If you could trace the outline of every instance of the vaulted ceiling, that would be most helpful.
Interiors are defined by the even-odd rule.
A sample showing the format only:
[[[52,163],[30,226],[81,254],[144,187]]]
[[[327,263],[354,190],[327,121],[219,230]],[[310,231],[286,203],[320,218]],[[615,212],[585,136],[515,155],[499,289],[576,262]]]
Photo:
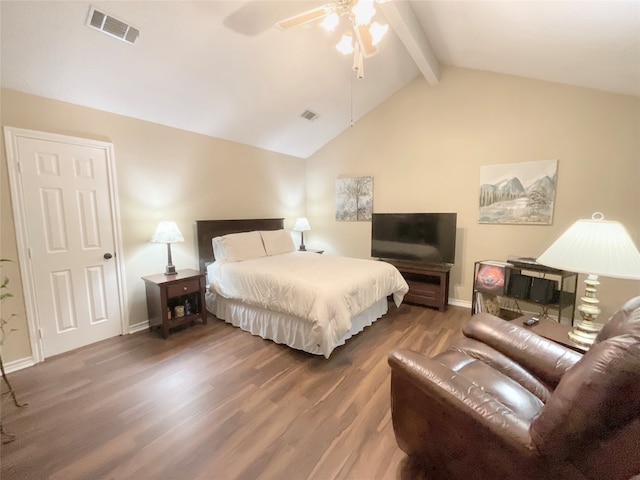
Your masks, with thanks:
[[[344,28],[329,33],[315,24],[284,31],[274,28],[274,22],[328,2],[306,1],[52,1],[0,1],[1,38],[1,85],[7,88],[111,112],[303,158],[308,157],[417,76],[422,75],[431,86],[436,84],[445,65],[490,71],[626,94],[640,96],[640,1],[451,1],[397,0],[378,5],[378,17],[392,26],[376,55],[364,60],[364,79],[357,79],[352,70],[352,59],[337,52],[334,47]],[[141,33],[133,46],[86,26],[91,6],[137,28]],[[300,117],[307,109],[317,114],[313,121]]]

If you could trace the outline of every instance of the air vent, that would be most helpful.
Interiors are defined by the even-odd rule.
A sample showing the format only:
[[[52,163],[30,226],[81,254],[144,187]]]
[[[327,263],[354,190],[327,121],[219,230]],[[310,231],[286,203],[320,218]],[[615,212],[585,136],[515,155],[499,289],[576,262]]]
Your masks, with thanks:
[[[314,112],[309,110],[305,110],[300,116],[310,121],[312,121],[318,118],[318,114]]]
[[[91,7],[88,15],[87,25],[113,37],[131,44],[135,43],[139,35],[139,30],[115,18],[97,10],[93,7]]]

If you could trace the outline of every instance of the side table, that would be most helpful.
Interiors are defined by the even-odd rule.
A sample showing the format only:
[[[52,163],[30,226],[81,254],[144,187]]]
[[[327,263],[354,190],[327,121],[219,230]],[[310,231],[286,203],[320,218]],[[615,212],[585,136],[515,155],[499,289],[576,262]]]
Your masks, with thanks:
[[[205,300],[205,293],[206,273],[186,268],[173,275],[158,274],[142,277],[145,283],[150,328],[160,327],[163,339],[168,337],[170,329],[198,320],[205,324],[207,323],[207,314]]]
[[[531,317],[531,315],[526,315],[517,318],[513,321],[539,335],[580,353],[586,352],[589,349],[575,342],[569,338],[568,333],[572,330],[571,326],[558,323],[552,320],[543,317],[535,324],[531,326],[527,326],[522,323],[525,320]]]

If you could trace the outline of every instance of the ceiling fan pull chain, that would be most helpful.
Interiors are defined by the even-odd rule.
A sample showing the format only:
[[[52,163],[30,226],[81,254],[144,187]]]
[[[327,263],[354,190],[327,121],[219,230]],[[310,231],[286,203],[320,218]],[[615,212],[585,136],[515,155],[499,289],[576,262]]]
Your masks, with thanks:
[[[351,73],[350,76],[350,127],[353,127],[354,125],[353,105],[354,105],[353,97],[354,85],[354,77]]]

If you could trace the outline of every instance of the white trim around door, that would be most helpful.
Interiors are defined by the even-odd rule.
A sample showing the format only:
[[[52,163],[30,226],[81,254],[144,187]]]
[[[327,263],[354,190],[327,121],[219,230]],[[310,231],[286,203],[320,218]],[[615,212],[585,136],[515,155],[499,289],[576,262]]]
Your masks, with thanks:
[[[106,160],[109,204],[115,251],[114,257],[117,283],[117,293],[121,335],[128,332],[128,313],[122,240],[116,178],[114,145],[107,142],[5,126],[4,131],[7,162],[18,253],[18,260],[22,277],[26,314],[33,359],[35,364],[45,360],[45,352],[41,335],[41,320],[38,315],[36,285],[31,257],[30,242],[26,215],[23,180],[21,175],[20,152],[18,147],[21,139],[39,140],[59,143],[65,145],[97,149],[103,152]]]

